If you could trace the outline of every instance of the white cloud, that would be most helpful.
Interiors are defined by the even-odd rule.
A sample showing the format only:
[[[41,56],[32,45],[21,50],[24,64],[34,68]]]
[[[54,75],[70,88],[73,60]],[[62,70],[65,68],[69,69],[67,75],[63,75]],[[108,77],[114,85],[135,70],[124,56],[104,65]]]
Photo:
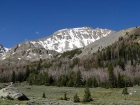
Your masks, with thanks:
[[[39,32],[37,31],[36,30],[35,34],[39,35]]]

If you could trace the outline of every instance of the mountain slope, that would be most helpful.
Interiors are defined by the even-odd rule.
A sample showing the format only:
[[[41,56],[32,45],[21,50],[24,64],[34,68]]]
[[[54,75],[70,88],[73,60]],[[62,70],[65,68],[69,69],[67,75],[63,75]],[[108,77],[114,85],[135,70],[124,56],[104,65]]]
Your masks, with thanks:
[[[98,29],[100,28],[93,29],[89,27],[84,27],[80,28],[76,28],[66,29],[60,30],[56,32],[52,35],[48,37],[37,40],[31,41],[27,41],[16,45],[12,48],[0,58],[0,60],[7,60],[8,63],[8,59],[18,60],[18,61],[22,59],[23,60],[36,61],[40,59],[40,58],[43,59],[50,58],[55,55],[59,52],[61,53],[65,51],[72,50],[77,48],[81,48],[88,45],[89,44],[94,42],[95,41],[100,39],[101,38],[105,37],[111,33],[113,33],[115,32],[107,29]]]
[[[119,40],[120,37],[124,37],[124,38],[128,36],[129,35],[133,35],[140,34],[140,27],[132,27],[134,28],[130,28],[118,31],[118,32],[111,33],[107,36],[103,38],[102,38],[99,40],[95,41],[95,42],[90,44],[83,48],[85,49],[82,49],[82,53],[78,56],[81,57],[85,55],[91,54],[97,52],[97,51],[102,49],[108,46],[113,44],[114,43]],[[137,42],[140,42],[140,39],[137,39]]]
[[[0,55],[2,55],[8,51],[8,48],[3,47],[0,43]]]
[[[99,39],[108,35],[112,32],[112,33],[115,32],[107,29],[101,29],[97,28],[95,29],[88,27],[83,27],[79,28],[75,28],[59,30],[49,37],[43,38],[36,41],[31,41],[29,42],[35,45],[38,44],[42,46],[46,49],[53,50],[61,53],[66,51],[71,50],[78,48],[81,48],[88,45],[89,44],[93,43],[94,41]]]

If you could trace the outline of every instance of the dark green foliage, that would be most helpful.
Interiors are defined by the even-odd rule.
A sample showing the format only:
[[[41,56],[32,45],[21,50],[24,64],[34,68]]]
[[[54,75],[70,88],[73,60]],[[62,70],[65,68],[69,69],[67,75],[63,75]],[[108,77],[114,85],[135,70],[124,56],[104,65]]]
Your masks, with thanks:
[[[95,77],[94,77],[92,81],[93,87],[98,87],[98,83]]]
[[[125,75],[121,75],[122,83],[123,83],[122,87],[130,86],[134,86],[133,85],[131,81],[130,77],[129,77]]]
[[[93,100],[91,97],[91,95],[88,87],[85,88],[85,93],[83,98],[83,102],[89,102]]]
[[[53,84],[54,81],[52,77],[50,76],[49,78],[48,73],[40,74],[31,73],[28,78],[27,81],[30,85],[44,85],[48,86]]]
[[[118,88],[122,88],[123,87],[123,83],[120,73],[118,75],[118,79],[117,86]]]
[[[115,77],[114,75],[112,63],[110,63],[108,67],[108,71],[109,79],[109,87],[111,88],[115,87],[115,81],[114,83]]]
[[[122,88],[128,86],[133,86],[132,81],[131,83],[130,77],[128,77],[119,73],[118,76],[117,86],[118,88]]]
[[[16,81],[23,82],[25,79],[25,75],[21,72],[19,72],[16,76]]]
[[[86,86],[91,87],[92,87],[93,83],[93,82],[92,78],[90,78],[86,80]]]
[[[45,62],[44,65],[45,68],[50,68],[52,65],[50,62],[48,63]]]
[[[71,67],[69,68],[72,68],[79,63],[80,59],[79,58],[75,58],[73,60],[73,64],[69,66]]]
[[[125,87],[122,92],[122,94],[127,95],[128,93],[127,87]]]
[[[77,54],[78,56],[81,52],[82,54],[82,51],[78,49],[76,49],[74,50],[68,51],[63,53],[61,56],[62,57],[66,57],[66,56],[71,59],[72,58]]]
[[[64,97],[63,100],[67,100],[68,98],[67,97],[67,93],[64,93]]]
[[[82,80],[81,71],[79,69],[78,72],[76,74],[76,79],[74,85],[76,87],[81,87],[82,85]]]
[[[66,86],[71,87],[75,86],[74,85],[74,83],[76,75],[74,72],[70,72],[68,75],[68,80]]]
[[[76,93],[73,98],[73,101],[76,102],[80,102],[80,99],[78,95],[76,94],[78,93]]]
[[[45,91],[42,96],[42,98],[46,98]]]
[[[25,75],[25,81],[27,79],[30,74],[30,70],[28,65],[26,68]]]
[[[26,81],[31,85],[47,85],[45,86],[52,85],[60,86],[79,87],[87,86],[90,87],[99,87],[97,86],[108,88],[115,88],[117,87],[122,88],[128,86],[132,86],[136,84],[140,84],[140,80],[138,76],[137,77],[137,72],[139,75],[140,53],[140,44],[136,42],[140,39],[140,35],[129,35],[129,34],[124,37],[120,37],[118,42],[117,40],[114,44],[113,44],[105,48],[103,48],[99,47],[98,51],[93,53],[89,52],[89,55],[85,55],[85,56],[80,58],[76,58],[79,53],[81,53],[81,49],[77,49],[63,53],[64,54],[58,54],[62,56],[61,57],[57,56],[51,58],[53,59],[45,59],[38,61],[33,62],[29,62],[29,64],[21,65],[17,65],[17,67],[10,66],[6,67],[2,66],[0,70],[1,75],[0,80],[1,82],[18,81],[23,82],[21,81]],[[102,76],[102,74],[99,74],[99,79],[97,75],[96,74],[96,78],[89,74],[90,73],[94,72],[94,70],[97,70],[97,73],[104,73],[106,74],[106,71],[107,67],[108,69],[107,73],[109,78]],[[10,73],[7,75],[5,75],[4,71],[8,71],[12,70],[16,72],[14,73]],[[55,74],[58,70],[61,73]],[[130,72],[132,73],[126,73],[128,72],[126,71]],[[85,75],[83,72],[86,72]],[[115,74],[118,72],[118,75]],[[101,72],[101,70],[105,71]],[[127,66],[129,65],[130,67]],[[117,67],[119,66],[120,68]],[[118,71],[113,71],[116,70]],[[79,72],[74,72],[77,71]],[[82,75],[81,74],[82,71]]]
[[[15,83],[16,82],[16,78],[15,71],[12,72],[11,82]]]
[[[66,85],[66,86],[71,87],[75,86],[74,85],[74,83],[72,79],[69,79]]]
[[[66,86],[68,80],[67,76],[63,75],[59,77],[57,81],[57,86]]]
[[[124,59],[119,58],[121,59],[118,60],[118,64],[124,71],[125,69],[125,63]]]
[[[38,72],[41,68],[41,63],[39,62],[37,66],[37,70]]]

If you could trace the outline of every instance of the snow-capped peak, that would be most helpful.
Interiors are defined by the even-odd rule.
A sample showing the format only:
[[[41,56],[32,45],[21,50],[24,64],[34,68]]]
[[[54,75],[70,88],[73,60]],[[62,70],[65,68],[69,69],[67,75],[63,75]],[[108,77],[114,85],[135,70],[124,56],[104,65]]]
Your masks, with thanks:
[[[0,43],[0,55],[2,55],[8,51],[10,49],[3,47]]]
[[[54,34],[49,37],[41,39],[40,39],[37,41],[31,41],[32,44],[38,44],[44,47],[45,49],[50,50],[54,50],[61,53],[68,50],[72,50],[76,48],[81,48],[88,45],[89,44],[90,44],[99,39],[106,36],[112,32],[113,32],[113,31],[106,29],[102,29],[98,28],[94,29],[90,27],[79,27],[81,28],[76,28],[64,29],[56,31]]]

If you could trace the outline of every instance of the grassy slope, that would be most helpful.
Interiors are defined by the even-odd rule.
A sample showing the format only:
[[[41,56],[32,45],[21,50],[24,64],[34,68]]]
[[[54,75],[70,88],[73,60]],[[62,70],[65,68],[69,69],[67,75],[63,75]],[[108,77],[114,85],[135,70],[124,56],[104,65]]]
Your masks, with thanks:
[[[58,100],[61,96],[62,98],[65,92],[67,93],[67,97],[71,99],[69,100],[72,100],[75,93],[78,93],[78,95],[82,101],[82,99],[84,94],[84,88],[79,88],[63,87],[43,86],[32,86],[26,85],[22,83],[23,84],[20,84],[16,85],[17,88],[24,93],[27,97],[31,99],[29,102],[25,101],[14,101],[0,100],[0,105],[14,105],[20,103],[20,105],[25,105],[25,103],[33,103],[30,105],[36,105],[35,103],[39,103],[37,105],[58,105],[56,104],[63,105],[76,105],[71,101],[66,101]],[[131,91],[132,95],[132,96],[129,95],[125,96],[121,94],[122,90],[123,89],[113,89],[95,88],[90,88],[90,90],[92,97],[95,100],[87,104],[98,105],[140,105],[140,91],[139,86],[134,86],[136,87],[129,87],[128,90],[129,94]],[[47,98],[45,99],[42,98],[42,95],[44,91],[45,93]],[[82,103],[78,104],[80,105]],[[135,91],[137,92],[134,92]],[[7,103],[9,104],[6,104]]]

